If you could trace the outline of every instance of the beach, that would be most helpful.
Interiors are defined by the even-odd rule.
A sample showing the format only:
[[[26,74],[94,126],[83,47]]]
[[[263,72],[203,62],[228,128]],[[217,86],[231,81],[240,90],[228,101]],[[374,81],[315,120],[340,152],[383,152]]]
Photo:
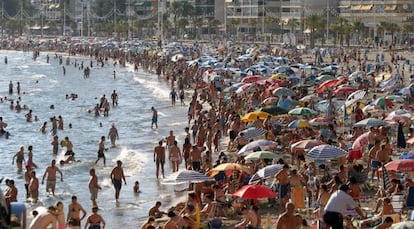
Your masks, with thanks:
[[[142,225],[147,219],[149,209],[158,201],[162,201],[162,210],[166,211],[179,202],[185,202],[187,198],[187,191],[176,191],[187,187],[183,185],[164,185],[162,179],[156,180],[153,150],[159,140],[166,138],[170,130],[174,131],[178,144],[181,148],[187,135],[183,128],[192,126],[193,122],[187,123],[188,105],[195,87],[203,83],[208,84],[200,79],[204,71],[188,66],[184,60],[171,61],[172,54],[167,54],[163,68],[168,65],[167,73],[157,77],[155,68],[163,62],[141,60],[135,63],[129,62],[123,67],[119,64],[122,58],[104,61],[104,67],[98,66],[96,59],[90,64],[90,59],[80,55],[70,57],[65,53],[56,54],[52,52],[41,52],[37,59],[33,61],[31,52],[11,51],[0,51],[0,58],[7,58],[7,63],[2,63],[5,77],[0,81],[0,96],[5,99],[1,105],[2,120],[8,124],[7,131],[11,134],[9,139],[1,139],[0,144],[5,151],[3,156],[8,159],[0,161],[0,174],[9,179],[14,179],[19,192],[18,201],[25,202],[23,173],[16,173],[15,167],[11,165],[12,157],[20,146],[33,145],[34,151],[33,161],[40,167],[35,169],[40,179],[46,167],[53,158],[59,161],[64,158],[64,149],[60,149],[57,156],[52,155],[50,123],[45,134],[38,132],[42,122],[49,122],[50,117],[62,115],[65,129],[56,131],[60,140],[67,136],[72,140],[77,161],[59,167],[63,173],[63,182],[57,182],[56,196],[52,197],[46,195],[43,184],[40,188],[40,200],[37,204],[26,202],[27,210],[30,219],[30,212],[40,206],[54,205],[58,201],[64,202],[66,214],[71,196],[76,195],[80,203],[89,215],[92,205],[89,198],[88,181],[88,171],[91,167],[96,169],[101,190],[98,195],[99,212],[106,220],[108,229],[121,225],[130,228]],[[120,138],[115,148],[110,148],[109,138],[105,143],[108,148],[106,167],[100,162],[95,166],[100,136],[108,136],[108,131],[112,123],[118,128]],[[110,176],[111,171],[117,160],[122,160],[127,184],[122,187],[120,199],[116,203]],[[263,225],[272,226],[284,209],[279,203],[267,204],[265,200],[259,207]],[[92,111],[104,93],[109,100],[113,89],[117,91],[119,97],[118,106],[111,106],[108,117],[94,115]],[[374,195],[381,181],[369,181],[373,188],[362,191],[361,206],[368,214],[373,214],[374,199],[368,198]],[[178,88],[185,85],[185,106],[181,106],[178,99],[176,106],[171,106],[171,84]],[[245,164],[236,151],[227,151],[228,136],[222,136],[220,148],[229,158],[241,164]],[[207,95],[207,103],[202,106],[207,113],[212,107],[216,109],[221,106],[218,97],[221,93],[207,87],[217,95]],[[229,216],[221,216],[224,228],[234,228],[242,217],[235,212]],[[377,49],[368,51],[366,62],[374,62],[378,54],[385,53],[385,58],[381,63],[392,62],[387,50]],[[350,130],[353,124],[343,123],[342,114],[337,110],[338,120],[336,131],[339,135]],[[11,96],[6,91],[10,80],[21,83],[22,91],[19,96],[15,91]],[[315,219],[312,206],[298,211],[310,225]],[[158,129],[151,129],[151,106],[158,110]],[[9,108],[10,100],[18,101],[29,108],[18,112]],[[372,88],[364,100],[371,100],[374,94],[379,97],[388,94]],[[38,121],[26,122],[24,115],[32,108],[34,115],[38,116]],[[238,108],[238,115],[243,116],[257,107],[253,105]],[[306,55],[301,55],[302,63],[314,63],[314,55],[309,51]],[[91,66],[91,78],[83,78],[83,71],[80,66],[81,62],[84,66]],[[411,74],[406,67],[402,87],[409,85]],[[401,55],[412,61],[414,54],[403,51],[395,55]],[[140,193],[133,193],[133,185],[136,180],[140,183]],[[357,69],[359,63],[355,60],[351,60],[348,66]],[[397,159],[403,150],[393,151],[392,159]],[[253,119],[240,126],[240,131],[248,125],[254,125]],[[166,175],[172,174],[170,164],[166,162]],[[218,152],[213,152],[211,162],[217,162]],[[255,171],[261,167],[254,164],[245,165]],[[197,145],[208,147],[209,143],[206,139]],[[250,92],[239,94],[247,101]],[[340,65],[338,72],[344,73],[345,65]],[[200,94],[194,98],[201,101],[204,96]],[[72,94],[77,94],[76,98],[64,98]],[[217,119],[223,110],[216,110]],[[179,169],[183,171],[185,166],[181,162]],[[63,63],[59,64],[59,58],[62,54]],[[351,145],[353,140],[347,140],[346,144]],[[391,137],[391,142],[395,143],[396,137]],[[181,76],[185,80],[180,85]],[[388,111],[397,110],[396,106]],[[306,139],[312,139],[316,136],[310,136]],[[236,102],[230,101],[231,107]],[[318,88],[317,83],[312,89]],[[195,69],[197,73],[190,74]],[[362,159],[361,164],[367,164]],[[138,66],[137,72],[133,67]],[[65,58],[69,58],[68,65]],[[261,140],[265,136],[258,136]],[[274,139],[282,137],[277,135]],[[201,115],[195,112],[197,117]],[[206,117],[212,117],[210,113]]]

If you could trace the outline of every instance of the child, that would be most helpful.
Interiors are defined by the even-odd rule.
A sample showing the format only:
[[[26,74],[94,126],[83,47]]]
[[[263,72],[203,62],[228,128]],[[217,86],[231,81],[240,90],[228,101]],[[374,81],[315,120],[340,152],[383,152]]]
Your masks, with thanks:
[[[139,186],[139,181],[136,181],[134,186],[133,189],[134,193],[140,193]]]

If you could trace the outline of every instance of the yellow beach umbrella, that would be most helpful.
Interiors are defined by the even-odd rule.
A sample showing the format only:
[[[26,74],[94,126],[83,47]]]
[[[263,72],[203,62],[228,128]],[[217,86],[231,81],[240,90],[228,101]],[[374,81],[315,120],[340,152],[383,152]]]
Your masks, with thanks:
[[[250,174],[251,173],[249,169],[245,166],[237,163],[223,163],[212,169],[208,172],[209,177],[210,176],[214,176],[219,173],[218,172],[222,171],[227,172],[233,172],[234,170],[238,170],[238,171]]]
[[[271,116],[272,115],[266,112],[260,111],[256,111],[248,113],[241,118],[241,121],[246,122],[255,121],[258,117],[260,120],[264,120],[269,116]]]

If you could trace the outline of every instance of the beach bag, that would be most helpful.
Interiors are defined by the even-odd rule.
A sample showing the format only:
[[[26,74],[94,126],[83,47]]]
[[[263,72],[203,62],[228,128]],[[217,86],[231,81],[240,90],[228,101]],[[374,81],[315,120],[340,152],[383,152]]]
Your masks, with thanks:
[[[208,228],[211,229],[217,229],[222,228],[223,224],[221,218],[217,217],[214,218],[208,222]]]

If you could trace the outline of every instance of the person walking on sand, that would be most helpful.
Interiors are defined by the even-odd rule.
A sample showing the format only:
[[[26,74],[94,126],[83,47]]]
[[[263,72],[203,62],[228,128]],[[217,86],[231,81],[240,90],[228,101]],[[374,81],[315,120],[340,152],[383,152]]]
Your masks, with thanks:
[[[122,187],[122,181],[123,179],[125,186],[126,184],[126,180],[124,174],[124,172],[122,167],[122,163],[119,159],[117,162],[117,166],[114,168],[113,169],[110,175],[110,177],[114,186],[115,190],[115,198],[118,203],[119,199],[120,191]]]
[[[158,114],[157,110],[153,107],[151,107],[152,112],[152,116],[151,129],[153,128],[153,125],[155,125],[156,130],[158,127],[157,123],[158,119]]]
[[[159,170],[161,166],[161,172],[164,179],[165,177],[164,173],[165,155],[165,148],[163,145],[163,141],[161,140],[158,145],[154,149],[154,161],[156,164],[156,176],[157,180],[159,176]]]
[[[67,224],[71,224],[74,228],[81,228],[81,221],[85,218],[86,214],[86,212],[81,205],[77,202],[77,197],[72,195],[71,202],[68,206],[67,223]],[[82,218],[80,215],[81,211],[82,213]]]
[[[53,196],[55,192],[56,180],[56,173],[59,172],[61,176],[61,180],[63,183],[63,174],[59,168],[55,166],[56,164],[56,160],[52,160],[51,163],[51,165],[47,167],[43,176],[42,181],[42,185],[44,184],[44,180],[47,176],[46,191],[48,193],[52,193]]]
[[[96,201],[98,194],[98,190],[102,189],[101,188],[101,187],[98,183],[98,178],[95,172],[95,170],[96,169],[92,168],[89,170],[90,178],[88,183],[88,187],[91,195],[92,206],[97,206],[97,202]]]
[[[108,138],[109,138],[111,142],[111,146],[112,148],[116,147],[116,140],[120,138],[119,137],[117,129],[115,126],[115,123],[112,123],[112,125],[108,133]]]
[[[103,163],[105,168],[106,164],[106,158],[104,152],[105,150],[106,152],[107,148],[105,148],[105,136],[101,136],[101,139],[99,143],[98,153],[98,157],[96,161],[95,162],[96,165],[98,161],[102,158],[103,158]]]

